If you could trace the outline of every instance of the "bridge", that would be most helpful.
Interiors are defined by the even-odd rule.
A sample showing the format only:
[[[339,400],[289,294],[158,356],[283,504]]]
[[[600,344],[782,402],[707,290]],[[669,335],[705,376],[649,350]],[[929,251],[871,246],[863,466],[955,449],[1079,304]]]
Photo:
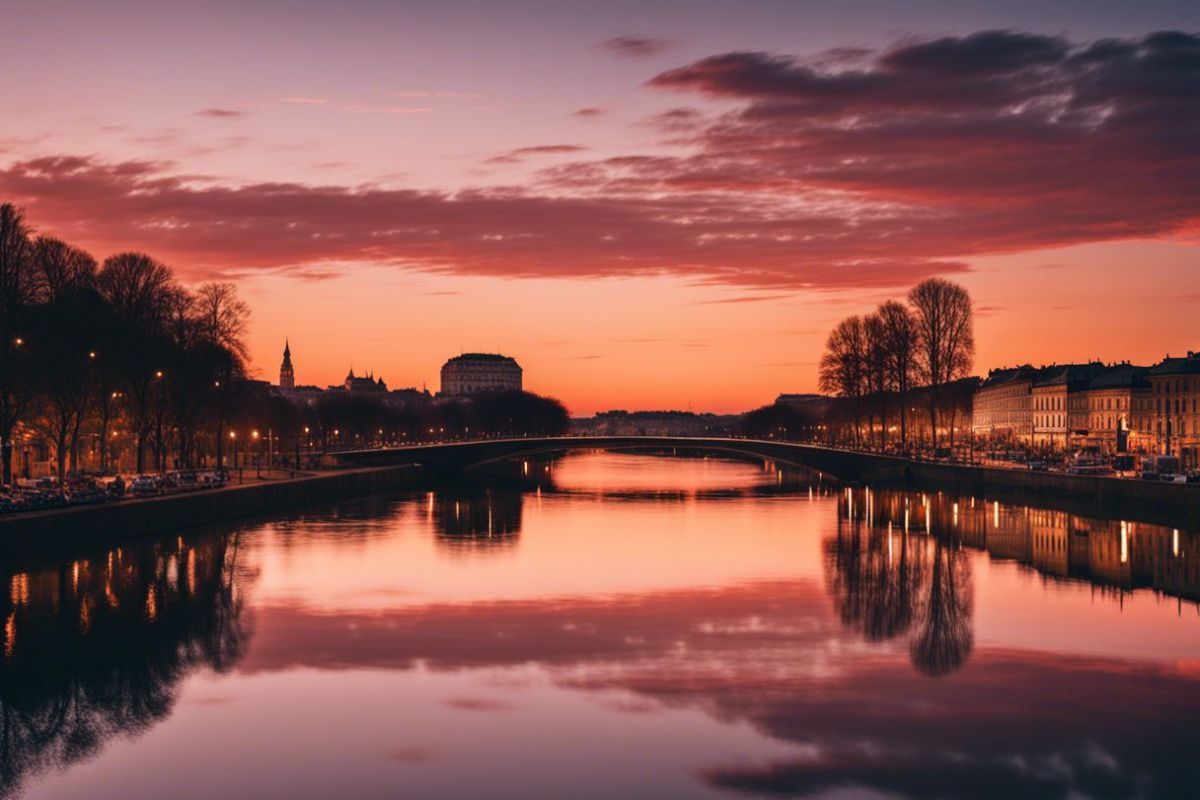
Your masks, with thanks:
[[[563,453],[574,450],[635,451],[664,451],[707,454],[711,453],[770,461],[778,464],[817,471],[841,480],[860,480],[868,478],[903,477],[908,463],[902,459],[866,453],[778,441],[725,437],[640,436],[562,436],[480,440],[464,442],[433,443],[387,448],[335,452],[330,454],[341,464],[364,467],[418,464],[446,473],[464,472],[505,460]]]

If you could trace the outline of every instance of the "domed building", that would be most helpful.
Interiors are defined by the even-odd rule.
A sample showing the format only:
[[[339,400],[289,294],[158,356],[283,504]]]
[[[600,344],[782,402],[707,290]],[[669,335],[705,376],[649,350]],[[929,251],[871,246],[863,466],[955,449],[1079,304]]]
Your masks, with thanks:
[[[467,353],[449,359],[441,368],[441,396],[457,397],[504,391],[521,391],[523,370],[513,358],[499,354]]]

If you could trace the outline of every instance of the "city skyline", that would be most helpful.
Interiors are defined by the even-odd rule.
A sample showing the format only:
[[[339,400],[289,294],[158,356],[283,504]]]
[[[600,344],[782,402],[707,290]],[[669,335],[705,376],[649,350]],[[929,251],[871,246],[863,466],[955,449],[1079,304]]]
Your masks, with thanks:
[[[359,3],[336,17],[316,6],[212,7],[202,15],[129,6],[125,14],[53,2],[13,11],[14,23],[30,34],[0,57],[24,82],[5,89],[8,113],[0,123],[0,197],[24,205],[31,225],[105,257],[120,250],[141,249],[172,265],[186,282],[232,278],[254,310],[248,341],[254,376],[274,381],[284,339],[296,350],[298,383],[338,383],[351,362],[401,386],[435,385],[440,364],[455,352],[511,353],[528,370],[530,390],[560,398],[575,416],[620,407],[744,411],[785,392],[813,391],[824,337],[840,316],[864,312],[927,276],[943,275],[963,284],[976,300],[976,372],[1024,362],[1157,361],[1195,347],[1187,332],[1196,297],[1185,288],[1197,265],[1196,114],[1197,16],[1185,3],[1014,5],[1002,9],[920,2],[901,15],[883,4],[861,2],[852,9],[763,2],[735,13],[721,4],[616,5],[606,13],[527,2],[519,15],[468,2],[406,16],[380,3]],[[484,24],[468,30],[450,18],[465,11]],[[936,169],[916,156],[935,146]],[[147,59],[174,69],[146,72]]]

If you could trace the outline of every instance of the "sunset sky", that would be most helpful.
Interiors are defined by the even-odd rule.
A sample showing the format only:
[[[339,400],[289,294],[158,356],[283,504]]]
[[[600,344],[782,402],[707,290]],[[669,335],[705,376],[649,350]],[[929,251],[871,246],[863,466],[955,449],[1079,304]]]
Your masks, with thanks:
[[[34,227],[90,249],[99,259],[121,250],[143,250],[173,265],[185,281],[234,280],[253,309],[250,345],[256,376],[276,381],[284,337],[290,337],[298,384],[340,383],[348,368],[383,376],[392,388],[437,386],[441,362],[462,351],[504,352],[523,364],[527,389],[561,398],[575,415],[619,407],[739,411],[769,402],[780,392],[816,390],[816,362],[829,327],[935,274],[969,287],[978,310],[976,371],[1026,361],[1154,359],[1200,347],[1200,5],[1178,2],[669,2],[347,1],[16,3],[0,0],[5,36],[0,52],[0,201],[17,201]]]

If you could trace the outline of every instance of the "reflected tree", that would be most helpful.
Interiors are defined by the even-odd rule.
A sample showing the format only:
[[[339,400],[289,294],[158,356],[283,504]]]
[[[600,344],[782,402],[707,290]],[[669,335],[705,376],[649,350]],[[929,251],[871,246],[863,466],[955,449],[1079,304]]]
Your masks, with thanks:
[[[936,677],[947,675],[961,668],[968,659],[973,648],[972,614],[973,610],[970,565],[965,552],[934,540],[929,584],[921,615],[921,625],[910,645],[910,653],[914,666],[924,674]]]
[[[48,769],[65,767],[97,753],[111,738],[138,736],[171,713],[182,678],[198,667],[226,671],[239,659],[250,634],[243,622],[238,576],[236,538],[214,533],[195,539],[117,549],[46,568],[0,575],[3,652],[0,656],[0,798],[18,795],[25,779]]]
[[[916,610],[916,601],[925,582],[926,565],[920,547],[915,546],[911,536],[897,531],[875,529],[845,520],[840,522],[837,538],[826,543],[827,585],[842,623],[861,632],[868,641],[886,641],[907,633],[912,627]]]
[[[868,526],[859,521],[840,519],[837,536],[825,542],[826,586],[842,624],[860,633],[869,642],[882,642],[907,637],[912,665],[923,674],[937,677],[952,673],[966,663],[973,646],[972,617],[972,587],[969,562],[965,553],[926,535]]]

